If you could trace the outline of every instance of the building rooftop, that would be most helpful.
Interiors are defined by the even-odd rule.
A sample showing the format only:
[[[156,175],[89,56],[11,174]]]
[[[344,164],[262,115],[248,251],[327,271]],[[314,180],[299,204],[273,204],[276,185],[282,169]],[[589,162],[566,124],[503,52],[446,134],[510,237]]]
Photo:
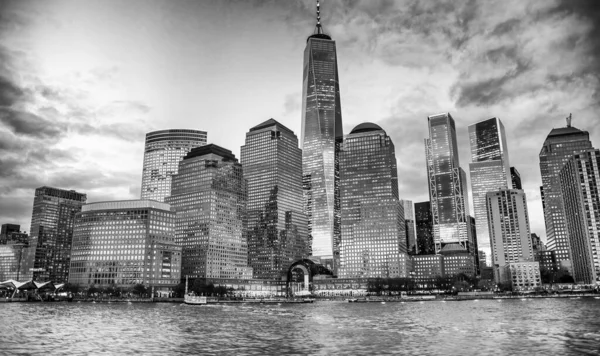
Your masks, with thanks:
[[[115,201],[111,201],[95,202],[86,204],[82,206],[82,212],[105,210],[126,209],[144,209],[151,208],[169,211],[171,210],[171,206],[169,204],[160,202],[153,200],[119,200]]]
[[[231,151],[214,144],[208,144],[208,145],[197,147],[192,149],[184,158],[184,160],[209,154],[215,154],[223,157],[223,161],[232,161],[237,162],[235,155]]]
[[[571,135],[589,135],[588,131],[583,131],[574,127],[570,126],[566,127],[558,128],[553,128],[549,134],[548,133],[548,137],[566,136]]]
[[[274,126],[277,126],[281,131],[285,131],[293,134],[293,131],[292,131],[288,128],[272,118],[270,119],[265,121],[253,127],[249,130],[250,132],[255,131]]]
[[[381,127],[376,124],[368,122],[366,122],[358,125],[349,133],[352,134],[360,133],[374,131],[383,131],[385,132]]]

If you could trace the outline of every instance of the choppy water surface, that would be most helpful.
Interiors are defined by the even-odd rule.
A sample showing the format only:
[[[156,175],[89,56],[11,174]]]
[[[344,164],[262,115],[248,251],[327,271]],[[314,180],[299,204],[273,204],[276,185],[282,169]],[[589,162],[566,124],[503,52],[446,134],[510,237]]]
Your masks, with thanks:
[[[178,304],[8,303],[0,303],[0,354],[64,354],[71,355],[94,354],[229,354],[233,355],[300,354],[337,355],[341,354],[472,355],[523,355],[600,354],[600,299],[561,300],[539,299],[535,300],[494,300],[411,303],[385,303],[351,304],[344,302],[318,302],[310,304],[256,305],[251,304],[192,306]]]

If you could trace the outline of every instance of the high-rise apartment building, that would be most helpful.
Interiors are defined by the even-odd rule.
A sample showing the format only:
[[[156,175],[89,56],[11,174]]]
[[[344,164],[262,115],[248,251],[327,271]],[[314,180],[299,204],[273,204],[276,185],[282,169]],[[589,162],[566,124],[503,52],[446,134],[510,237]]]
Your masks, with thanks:
[[[231,278],[248,279],[252,278],[252,268],[248,268],[248,249],[246,237],[246,218],[247,184],[241,166],[232,152],[216,145],[211,144],[192,149],[179,164],[178,173],[173,176],[171,196],[165,198],[165,202],[170,204],[176,213],[176,223],[175,227],[176,241],[182,248],[182,277],[197,278]]]
[[[545,141],[539,155],[543,187],[541,191],[544,208],[544,214],[548,249],[555,251],[557,263],[560,267],[570,269],[569,239],[566,230],[564,210],[559,178],[559,174],[564,164],[576,153],[593,147],[587,131],[583,131],[571,126],[570,117],[568,117],[566,127],[552,129]]]
[[[486,193],[488,212],[489,230],[492,246],[492,258],[493,266],[500,272],[510,263],[534,261],[534,255],[530,231],[529,218],[525,193],[521,190],[507,189],[496,191]],[[497,283],[507,279],[507,276],[498,276]]]
[[[270,119],[250,129],[246,136],[245,145],[241,147],[241,161],[248,186],[247,214],[248,218],[248,261],[253,270],[254,278],[269,279],[279,279],[287,274],[287,270],[296,260],[310,256],[310,242],[308,238],[307,221],[304,210],[302,183],[302,153],[298,146],[298,138],[292,131],[275,120]]]
[[[520,174],[516,168],[514,167],[510,167],[510,172],[512,184],[512,189],[518,189],[522,190],[522,183]]]
[[[67,283],[69,270],[75,216],[81,209],[87,198],[86,194],[79,193],[73,190],[66,190],[44,186],[36,189],[34,200],[30,232],[29,247],[23,257],[21,271],[22,278],[32,278],[39,281],[51,281],[55,283]]]
[[[343,137],[339,82],[335,41],[328,35],[324,33],[320,21],[319,7],[317,5],[317,23],[314,34],[308,37],[304,53],[303,75],[302,128],[302,163],[305,210],[308,220],[309,233],[311,237],[313,256],[321,258],[323,265],[335,271],[339,253],[340,231],[339,172],[339,150]]]
[[[417,247],[416,245],[417,254],[422,255],[428,255],[435,254],[435,246],[433,234],[433,221],[431,211],[431,205],[429,201],[416,203],[414,204],[415,210],[416,240]]]
[[[412,201],[408,200],[401,200],[404,209],[405,229],[406,240],[407,252],[412,255],[417,254],[417,250],[416,231],[415,222],[414,205]]]
[[[168,290],[181,282],[181,247],[176,244],[174,231],[175,223],[175,214],[168,204],[150,200],[130,200],[128,201],[112,201],[91,203],[83,206],[81,212],[77,213],[73,234],[72,252],[69,276],[69,283],[87,287],[94,286],[113,286],[125,288],[140,284],[160,290]]]
[[[184,129],[172,129],[151,132],[146,134],[141,191],[141,199],[151,199],[163,202],[165,197],[169,196],[171,192],[172,175],[177,174],[179,163],[183,158],[192,148],[205,145],[207,141],[207,133],[203,131]]]
[[[569,239],[572,267],[572,274],[575,281],[588,284],[600,284],[600,155],[600,149],[589,149],[575,154],[564,166],[560,173],[559,180],[561,187],[561,193],[564,203],[564,209],[566,221],[567,235]]]
[[[343,278],[388,277],[408,277],[410,259],[407,254],[403,203],[399,201],[397,168],[394,145],[391,139],[381,127],[372,123],[362,123],[354,128],[345,138],[340,156],[340,163],[342,219],[342,238],[340,252],[340,263],[339,276]]]
[[[469,223],[468,190],[466,184],[466,174],[459,164],[459,159],[454,118],[448,113],[428,116],[429,130],[429,138],[425,139],[427,166],[435,248],[436,254],[448,245],[459,245],[464,250],[474,255],[477,254],[474,238]],[[455,246],[450,248],[455,251]]]
[[[500,120],[494,117],[468,126],[471,154],[470,172],[477,239],[478,248],[486,252],[486,256],[491,256],[490,237],[488,227],[486,201],[487,192],[511,188],[511,178],[504,126]],[[491,265],[491,259],[485,262]]]

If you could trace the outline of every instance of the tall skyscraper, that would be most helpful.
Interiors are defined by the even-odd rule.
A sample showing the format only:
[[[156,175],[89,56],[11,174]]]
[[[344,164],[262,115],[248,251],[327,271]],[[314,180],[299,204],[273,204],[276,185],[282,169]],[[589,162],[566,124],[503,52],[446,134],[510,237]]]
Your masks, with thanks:
[[[182,248],[182,277],[187,276],[191,278],[229,278],[248,279],[252,278],[252,268],[248,268],[248,249],[246,237],[246,219],[247,185],[241,166],[232,152],[216,145],[212,144],[193,148],[179,164],[178,172],[173,178],[171,196],[165,198],[165,202],[171,205],[176,212],[176,223],[175,227],[176,241]]]
[[[66,190],[43,186],[35,190],[29,242],[30,247],[23,257],[23,265],[21,269],[22,278],[31,278],[42,281],[51,281],[55,283],[65,283],[68,279],[75,216],[81,209],[87,198],[86,194],[79,193],[73,190]]]
[[[522,183],[520,174],[516,168],[514,167],[510,167],[510,172],[512,184],[512,189],[518,189],[522,190]]]
[[[339,83],[337,63],[336,45],[329,35],[324,33],[320,21],[320,10],[317,2],[317,24],[313,35],[308,37],[304,53],[303,75],[302,134],[302,163],[305,210],[308,220],[309,233],[311,237],[313,256],[320,257],[323,264],[332,270],[336,269],[336,262],[339,258],[340,225],[339,178],[339,149],[343,138]]]
[[[406,240],[407,252],[412,255],[417,254],[416,229],[415,225],[415,221],[414,206],[412,201],[408,200],[400,200],[403,206],[405,223],[405,230]]]
[[[398,178],[394,145],[390,138],[382,128],[372,123],[362,123],[354,128],[345,138],[340,156],[340,163],[342,218],[342,234],[339,276],[349,278],[382,277],[408,277],[410,259],[407,254],[403,205],[398,198]]]
[[[141,199],[151,199],[163,202],[165,197],[169,196],[171,192],[171,188],[172,176],[177,173],[179,163],[183,158],[192,148],[205,145],[207,141],[207,133],[202,131],[183,129],[172,129],[151,132],[146,134],[142,180],[141,195]]]
[[[503,268],[510,263],[523,262],[530,262],[534,261],[534,256],[532,242],[530,235],[530,227],[525,193],[521,190],[507,189],[499,190],[486,193],[489,228],[489,233],[491,238],[492,248],[492,256],[493,266],[501,273]],[[497,282],[504,280],[508,277],[497,277]]]
[[[569,241],[565,224],[565,217],[559,179],[559,174],[562,166],[576,153],[593,147],[589,139],[589,133],[571,126],[570,117],[568,117],[566,127],[552,129],[545,141],[539,154],[541,175],[543,186],[542,192],[548,249],[556,251],[556,262],[560,267],[570,269]]]
[[[567,233],[569,239],[572,265],[572,273],[575,281],[590,284],[600,284],[600,257],[598,253],[600,247],[600,149],[589,149],[575,154],[562,168],[559,178],[564,205]]]
[[[503,189],[511,188],[510,170],[504,126],[500,120],[494,117],[468,126],[471,154],[470,172],[473,201],[478,248],[486,252],[486,257],[491,255],[490,238],[488,227],[486,201],[486,193]],[[487,264],[491,264],[491,259],[488,259]]]
[[[148,287],[154,287],[158,290],[168,290],[181,282],[181,247],[176,244],[174,231],[175,223],[175,214],[168,204],[150,200],[130,200],[128,201],[112,201],[91,203],[83,206],[81,212],[76,214],[73,236],[72,253],[69,276],[70,283],[88,287],[92,285],[127,287],[137,284],[142,284]]]
[[[466,175],[460,165],[457,144],[455,122],[450,113],[428,116],[429,130],[429,138],[425,140],[427,167],[435,249],[437,254],[448,245],[456,245],[473,255],[477,254],[472,230],[469,226],[468,190],[466,186]],[[457,246],[450,246],[453,251],[457,250]]]
[[[310,242],[308,238],[307,221],[304,210],[302,183],[302,153],[298,146],[298,138],[292,131],[275,120],[270,119],[250,129],[246,136],[245,145],[241,147],[241,161],[248,186],[248,200],[247,204],[248,224],[248,256],[249,264],[253,269],[254,278],[269,279],[278,279],[286,275],[291,264],[301,258],[310,256]]]
[[[416,241],[417,245],[416,250],[419,255],[426,255],[435,254],[435,246],[433,234],[433,220],[431,212],[431,205],[429,201],[416,203],[414,204],[415,208]]]

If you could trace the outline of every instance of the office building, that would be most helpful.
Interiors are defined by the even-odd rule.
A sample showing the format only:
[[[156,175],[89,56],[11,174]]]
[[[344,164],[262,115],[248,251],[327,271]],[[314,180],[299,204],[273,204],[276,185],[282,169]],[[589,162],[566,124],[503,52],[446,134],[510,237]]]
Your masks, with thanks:
[[[434,243],[436,254],[448,245],[456,245],[473,255],[477,254],[472,230],[469,226],[468,190],[466,184],[466,174],[459,164],[459,159],[454,118],[448,113],[428,116],[429,132],[429,138],[425,139],[427,169],[433,226]],[[454,246],[450,250],[456,250]]]
[[[416,252],[420,255],[430,255],[435,253],[435,247],[433,233],[433,221],[431,213],[431,205],[429,201],[416,203],[414,204],[415,210],[416,241]]]
[[[510,188],[511,184],[510,168],[504,126],[498,118],[491,118],[468,126],[471,154],[470,173],[476,229],[478,248],[486,252],[486,256],[491,256],[490,240],[487,217],[486,198],[487,192]],[[491,260],[485,262],[490,265]]]
[[[179,163],[188,152],[193,148],[205,145],[207,141],[207,133],[203,131],[184,129],[171,129],[150,132],[146,134],[141,190],[141,199],[151,199],[163,202],[165,197],[170,196],[171,188],[172,176],[177,173]]]
[[[362,123],[354,128],[345,138],[340,156],[340,163],[342,218],[342,236],[339,274],[340,278],[393,277],[407,277],[409,269],[406,265],[409,259],[407,253],[403,206],[398,197],[398,177],[394,145],[391,139],[381,127],[372,123]]]
[[[559,179],[560,171],[565,163],[576,153],[593,147],[589,139],[589,133],[571,126],[570,117],[568,117],[566,127],[552,129],[545,141],[539,155],[543,189],[541,190],[544,209],[544,215],[546,228],[547,248],[556,252],[556,259],[560,267],[570,270],[570,254],[569,239],[566,231],[564,210]]]
[[[321,258],[323,264],[332,270],[336,270],[336,262],[339,258],[340,225],[339,178],[339,149],[343,138],[339,83],[336,49],[336,45],[329,35],[325,34],[321,25],[319,8],[317,5],[317,23],[314,34],[308,37],[304,53],[303,75],[302,136],[302,163],[305,210],[308,220],[309,233],[311,237],[313,256]]]
[[[10,279],[17,280],[22,280],[21,269],[22,258],[28,247],[28,235],[20,232],[20,225],[12,224],[3,224],[1,229],[0,250],[0,281],[5,281]]]
[[[241,161],[248,186],[247,214],[248,218],[248,261],[253,270],[254,278],[269,279],[279,279],[287,275],[287,271],[293,262],[311,255],[308,237],[307,220],[304,211],[302,183],[302,153],[298,146],[298,138],[292,131],[275,120],[270,119],[250,129],[246,136],[245,145],[241,147]]]
[[[532,242],[530,235],[530,227],[525,193],[521,190],[507,189],[486,193],[487,198],[489,229],[489,233],[491,237],[493,267],[502,272],[504,267],[510,263],[523,262],[530,262],[534,261],[534,256]],[[497,281],[499,283],[504,280],[508,279],[508,276],[498,276]]]
[[[534,260],[539,262],[540,270],[547,270],[554,273],[557,269],[556,259],[555,255],[555,251],[547,250],[542,250],[534,252]]]
[[[151,200],[117,201],[97,202],[84,205],[81,212],[77,213],[73,234],[72,255],[68,282],[81,286],[112,287],[128,288],[140,284],[160,290],[168,290],[181,282],[181,247],[176,244],[174,231],[175,223],[175,214],[168,204]]]
[[[600,284],[600,258],[599,254],[600,248],[600,149],[588,149],[575,154],[569,159],[560,172],[559,180],[561,187],[561,195],[563,199],[567,234],[569,239],[572,265],[572,276],[576,282],[588,284]]]
[[[532,246],[534,253],[541,251],[546,249],[545,246],[541,240],[541,238],[535,233],[531,233],[531,240]]]
[[[514,291],[528,291],[534,290],[539,287],[541,287],[541,276],[539,262],[529,261],[527,262],[512,262],[504,267],[507,271],[508,280],[511,284]]]
[[[414,206],[412,201],[408,200],[401,200],[402,205],[404,210],[405,230],[407,251],[411,256],[417,254],[417,250],[416,231],[415,221]]]
[[[518,189],[522,190],[522,183],[520,174],[516,168],[514,167],[510,167],[510,172],[512,184],[512,189]]]
[[[67,283],[69,270],[75,216],[81,209],[87,198],[85,194],[70,190],[66,190],[43,186],[36,189],[34,199],[29,241],[29,247],[23,255],[21,271],[22,279],[33,279],[39,281],[51,281],[55,283]]]
[[[0,229],[0,244],[4,244],[8,241],[9,237],[12,233],[19,233],[20,231],[20,225],[14,224],[3,224]]]
[[[182,277],[197,278],[229,278],[248,279],[252,278],[252,268],[248,268],[248,249],[246,237],[246,219],[247,185],[242,168],[231,151],[210,143],[209,145],[193,148],[179,164],[178,173],[173,176],[171,196],[165,198],[165,202],[169,203],[176,212],[176,223],[175,227],[176,241],[182,248]]]
[[[414,272],[413,277],[417,283],[422,283],[428,280],[433,279],[437,277],[442,277],[445,275],[444,270],[444,260],[442,255],[428,254],[430,255],[416,255],[412,256]]]

